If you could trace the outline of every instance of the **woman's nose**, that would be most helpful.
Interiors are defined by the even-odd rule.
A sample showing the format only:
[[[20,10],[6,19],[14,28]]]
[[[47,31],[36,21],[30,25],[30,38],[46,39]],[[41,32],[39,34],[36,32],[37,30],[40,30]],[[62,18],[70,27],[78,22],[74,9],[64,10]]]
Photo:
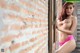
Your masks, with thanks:
[[[68,12],[72,11],[70,10],[72,9],[68,9]]]

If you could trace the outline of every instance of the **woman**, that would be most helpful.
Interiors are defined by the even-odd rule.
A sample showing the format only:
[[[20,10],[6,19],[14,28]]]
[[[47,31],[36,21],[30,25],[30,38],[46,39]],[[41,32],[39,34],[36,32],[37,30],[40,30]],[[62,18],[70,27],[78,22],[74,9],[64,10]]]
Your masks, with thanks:
[[[59,38],[59,49],[55,51],[57,52],[55,53],[69,53],[73,51],[75,49],[76,45],[75,38],[74,40],[73,34],[76,28],[77,24],[77,17],[73,15],[74,8],[74,4],[70,2],[66,2],[63,6],[63,9],[60,16],[58,16],[60,17],[56,19],[56,23],[57,27],[56,27],[58,31],[59,36],[58,34]],[[55,44],[54,43],[54,45],[55,45]]]

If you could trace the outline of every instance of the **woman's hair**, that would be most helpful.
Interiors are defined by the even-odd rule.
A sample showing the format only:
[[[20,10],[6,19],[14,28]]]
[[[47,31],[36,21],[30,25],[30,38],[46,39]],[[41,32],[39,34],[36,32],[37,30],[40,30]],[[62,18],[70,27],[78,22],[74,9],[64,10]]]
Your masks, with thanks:
[[[66,13],[66,8],[70,5],[72,5],[74,8],[74,4],[71,2],[67,2],[63,4],[65,5],[62,6],[62,10],[58,18],[60,19],[58,20],[62,20],[61,21],[67,18],[68,15]]]

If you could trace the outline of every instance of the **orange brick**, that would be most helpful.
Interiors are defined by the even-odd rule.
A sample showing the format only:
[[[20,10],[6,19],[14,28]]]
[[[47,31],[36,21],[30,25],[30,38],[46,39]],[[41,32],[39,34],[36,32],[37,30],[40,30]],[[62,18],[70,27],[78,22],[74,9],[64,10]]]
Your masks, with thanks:
[[[33,6],[28,2],[22,1],[24,0],[19,0],[20,3],[24,5],[25,5],[30,8],[31,7]]]
[[[11,25],[11,28],[9,29],[18,30],[19,30],[27,28],[25,25],[19,26],[21,25]]]
[[[0,8],[7,8],[7,5],[5,1],[4,0],[0,0]]]
[[[19,12],[21,8],[18,6],[14,4],[12,4],[8,6],[8,9],[15,11],[18,11]]]
[[[32,38],[31,37],[30,42],[34,42],[36,39],[37,38]]]
[[[5,34],[5,37],[1,38],[1,42],[4,42],[2,43],[10,41],[14,38],[16,37],[14,36],[10,36],[12,35],[6,36]]]
[[[21,46],[20,43],[15,43],[17,44],[12,44],[10,47],[10,51],[13,51],[17,49]]]
[[[21,12],[22,12],[26,14],[29,14],[29,11],[27,9],[23,9],[22,7]]]

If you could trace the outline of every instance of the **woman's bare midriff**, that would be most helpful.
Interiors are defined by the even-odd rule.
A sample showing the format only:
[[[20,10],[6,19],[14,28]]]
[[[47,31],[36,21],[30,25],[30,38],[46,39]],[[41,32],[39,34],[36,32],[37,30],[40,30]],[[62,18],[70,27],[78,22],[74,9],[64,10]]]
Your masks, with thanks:
[[[69,35],[63,32],[60,32],[59,30],[59,42],[63,42],[68,36]]]

